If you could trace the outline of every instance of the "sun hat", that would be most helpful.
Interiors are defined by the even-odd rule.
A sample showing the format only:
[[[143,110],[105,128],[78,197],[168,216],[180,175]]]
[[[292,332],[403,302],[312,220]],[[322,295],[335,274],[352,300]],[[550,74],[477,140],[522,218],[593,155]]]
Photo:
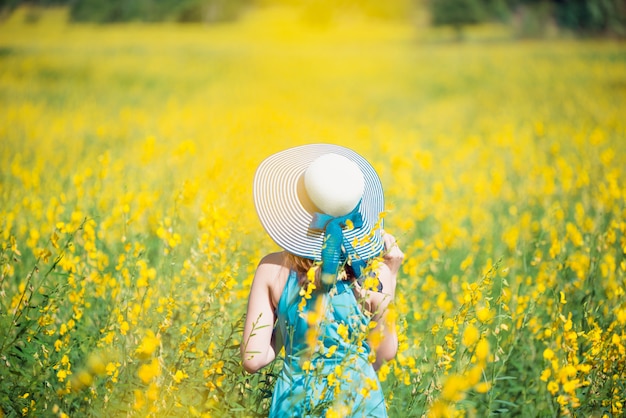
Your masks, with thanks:
[[[258,166],[254,179],[253,191],[255,207],[261,223],[268,234],[278,246],[297,256],[323,262],[323,269],[329,258],[335,258],[334,263],[346,261],[351,262],[367,260],[380,254],[384,248],[381,232],[382,226],[381,214],[384,210],[384,196],[381,182],[375,170],[367,160],[353,150],[334,144],[310,144],[283,150],[268,157]]]

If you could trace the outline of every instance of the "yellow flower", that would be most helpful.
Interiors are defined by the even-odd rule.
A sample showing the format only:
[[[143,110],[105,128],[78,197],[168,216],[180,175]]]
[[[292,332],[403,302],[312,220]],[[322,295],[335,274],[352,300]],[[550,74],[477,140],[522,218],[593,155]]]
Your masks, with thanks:
[[[342,415],[333,408],[329,408],[326,412],[325,414],[325,418],[343,418],[343,415]]]
[[[148,330],[148,331],[135,351],[138,358],[143,359],[148,359],[155,351],[160,345],[160,340],[155,334],[152,330]]]
[[[378,382],[374,379],[367,377],[365,379],[365,385],[361,388],[360,392],[363,397],[366,398],[370,396],[371,392],[371,391],[375,391],[378,390]]]
[[[384,338],[384,330],[380,328],[372,330],[369,334],[369,342],[373,350],[374,350],[378,349]]]
[[[447,418],[455,416],[454,413],[454,408],[448,403],[441,400],[436,400],[431,406],[428,412],[428,418]]]
[[[174,381],[177,383],[179,383],[186,378],[188,378],[188,374],[180,370],[177,370],[173,377]]]
[[[325,355],[325,356],[329,358],[333,356],[336,351],[338,347],[337,345],[332,345],[332,346],[328,348],[328,350]]]
[[[106,333],[103,339],[104,343],[108,346],[109,346],[113,343],[115,335],[115,333],[111,331],[110,331]]]
[[[481,338],[478,342],[476,346],[475,353],[476,358],[481,362],[486,360],[489,355],[490,350],[489,343],[485,338]]]
[[[488,392],[491,388],[491,384],[488,382],[483,382],[476,385],[474,389],[479,393],[484,393]]]
[[[574,246],[579,247],[584,245],[584,241],[582,236],[576,225],[575,225],[569,221],[566,225],[567,236]]]
[[[158,359],[154,359],[148,364],[144,364],[140,366],[137,373],[142,382],[145,384],[149,383],[154,378],[160,375],[160,367]]]
[[[620,345],[621,341],[621,337],[617,334],[615,332],[612,336],[611,341],[613,345]]]
[[[379,279],[375,276],[367,276],[363,283],[363,289],[365,290],[372,291],[376,291],[378,288]]]
[[[465,390],[468,388],[466,379],[463,376],[451,375],[446,380],[444,383],[441,394],[442,398],[448,401],[453,402],[457,402],[461,400],[465,397]]]
[[[345,341],[349,341],[349,333],[348,328],[344,323],[340,323],[338,326],[337,331],[338,335]]]
[[[549,361],[553,359],[555,355],[552,349],[548,348],[546,348],[543,353],[543,357],[544,359]]]
[[[466,271],[474,262],[474,258],[472,254],[470,254],[461,262],[460,267],[461,271]]]
[[[67,377],[68,373],[66,370],[62,369],[60,369],[57,373],[57,377],[59,381],[59,382],[63,382]]]
[[[494,313],[490,308],[486,307],[482,307],[478,309],[477,308],[476,315],[477,319],[483,323],[488,323],[493,319]]]
[[[350,411],[349,407],[345,405],[335,403],[329,408],[327,410],[325,414],[325,418],[342,418],[348,415],[349,415]]]
[[[560,240],[556,237],[552,240],[552,244],[549,250],[549,254],[552,259],[556,259],[561,252],[562,249]]]
[[[575,377],[577,373],[577,368],[570,364],[567,364],[566,366],[559,370],[559,379],[562,384],[566,382],[569,378]]]
[[[563,391],[571,394],[574,394],[577,388],[579,387],[580,383],[579,379],[572,379],[574,380],[569,380],[564,382],[563,385]]]
[[[559,390],[559,385],[558,383],[554,381],[550,381],[547,386],[548,391],[553,395],[555,395]]]
[[[111,374],[112,376],[117,369],[117,368],[116,364],[112,362],[109,362],[106,366],[105,368],[107,375],[111,376]]]
[[[78,372],[72,380],[72,390],[78,391],[85,387],[90,386],[93,382],[93,375],[86,371],[83,370]]]
[[[130,328],[130,327],[128,322],[124,320],[120,324],[120,331],[122,335],[126,335]]]
[[[478,329],[472,324],[468,324],[465,328],[463,333],[462,340],[463,344],[467,347],[471,347],[477,342],[480,337],[480,333]]]
[[[133,404],[133,408],[137,411],[139,411],[143,409],[146,403],[146,400],[142,390],[135,389],[134,392],[134,397],[135,399]]]
[[[386,381],[387,377],[390,372],[390,368],[389,363],[384,363],[379,369],[377,373],[380,381],[382,382]]]

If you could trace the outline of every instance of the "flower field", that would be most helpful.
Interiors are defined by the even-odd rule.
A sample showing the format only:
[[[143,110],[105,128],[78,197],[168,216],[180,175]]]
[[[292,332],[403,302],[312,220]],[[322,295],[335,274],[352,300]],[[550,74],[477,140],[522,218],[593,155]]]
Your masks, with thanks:
[[[63,11],[48,11],[32,24],[20,11],[0,27],[0,416],[92,417],[264,416],[279,363],[251,376],[243,371],[238,354],[248,288],[260,256],[276,249],[258,223],[252,200],[252,180],[256,166],[271,153],[303,143],[328,142],[349,146],[371,161],[380,174],[386,194],[385,228],[397,237],[406,256],[394,307],[400,336],[399,356],[379,370],[390,416],[625,416],[626,404],[626,44],[589,40],[513,41],[499,28],[475,28],[464,43],[449,42],[441,29],[356,18],[313,24],[297,13],[272,9],[249,14],[238,23],[209,26],[163,24],[94,26],[65,24]]]

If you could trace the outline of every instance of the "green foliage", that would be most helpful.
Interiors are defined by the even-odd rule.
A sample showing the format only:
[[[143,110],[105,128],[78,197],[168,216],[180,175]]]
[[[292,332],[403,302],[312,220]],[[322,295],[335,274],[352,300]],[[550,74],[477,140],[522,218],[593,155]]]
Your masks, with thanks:
[[[556,24],[558,28],[570,31],[576,34],[585,36],[592,35],[626,36],[626,2],[619,0],[570,0],[566,1],[552,0],[511,0],[508,5],[511,12],[515,14],[520,26],[522,35],[543,36],[547,25]]]
[[[177,21],[184,22],[209,22],[230,21],[236,19],[250,2],[249,0],[186,0],[188,1],[175,2],[178,4],[172,14]]]
[[[479,0],[435,0],[430,3],[432,15],[432,20],[435,25],[441,25],[448,24],[452,26],[477,23],[485,18],[485,8],[483,3]]]
[[[493,19],[504,21],[509,20],[516,25],[519,33],[523,36],[545,36],[548,26],[555,23],[558,27],[582,35],[611,35],[626,36],[626,3],[620,0],[573,0],[569,1],[547,0],[514,0],[510,1],[502,0],[431,0],[429,4],[433,25],[449,25],[455,28],[460,36],[464,26],[474,24]]]
[[[210,22],[230,20],[237,18],[251,0],[184,0],[180,1],[170,0],[136,0],[132,1],[118,0],[76,0],[71,7],[71,17],[73,21],[105,23],[133,21],[158,21],[171,20],[183,22]]]
[[[19,0],[0,0],[0,19],[2,19],[8,16],[9,16],[19,3]]]
[[[481,0],[430,0],[430,7],[432,22],[435,25],[449,25],[454,28],[459,38],[463,36],[463,27],[469,25],[478,23],[486,19],[487,11],[485,5]]]
[[[5,272],[20,269],[22,265],[30,267],[25,279],[25,284],[13,280],[17,277],[8,277],[3,274],[0,283],[14,297],[4,298],[0,306],[0,360],[2,364],[0,368],[0,413],[3,409],[10,416],[21,416],[32,410],[31,405],[34,396],[38,402],[54,404],[60,402],[59,393],[63,388],[62,380],[67,380],[70,363],[69,351],[55,350],[55,341],[59,340],[49,332],[51,324],[58,320],[75,324],[70,303],[68,279],[70,275],[59,267],[64,258],[72,256],[76,234],[83,229],[84,221],[74,231],[60,236],[55,233],[47,248],[41,251],[35,258],[32,254],[22,255],[12,238],[9,245],[3,245],[0,254],[0,267]],[[92,347],[93,339],[82,328],[73,338],[81,338],[85,344],[74,349],[71,355],[72,359],[84,356],[84,351]],[[5,224],[2,233],[8,233]],[[65,331],[67,342],[70,336]]]
[[[555,6],[555,17],[560,26],[583,34],[596,34],[611,33],[623,36],[626,36],[626,2],[619,0],[570,0],[572,1],[557,2]]]

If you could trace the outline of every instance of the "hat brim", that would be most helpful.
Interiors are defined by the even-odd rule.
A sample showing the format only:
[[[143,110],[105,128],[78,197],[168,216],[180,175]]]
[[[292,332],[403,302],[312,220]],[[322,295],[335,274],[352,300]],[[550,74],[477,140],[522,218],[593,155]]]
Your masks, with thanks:
[[[254,203],[261,223],[268,234],[278,246],[297,256],[320,261],[324,236],[324,231],[310,229],[314,213],[319,211],[307,196],[304,186],[303,175],[310,163],[320,156],[330,153],[338,154],[355,162],[363,173],[365,186],[359,210],[363,219],[363,227],[344,230],[344,236],[357,258],[368,259],[378,255],[383,251],[384,245],[381,234],[382,222],[381,214],[384,210],[384,196],[381,182],[376,172],[366,159],[348,148],[331,144],[311,144],[291,148],[272,155],[263,161],[257,169],[254,180]]]

